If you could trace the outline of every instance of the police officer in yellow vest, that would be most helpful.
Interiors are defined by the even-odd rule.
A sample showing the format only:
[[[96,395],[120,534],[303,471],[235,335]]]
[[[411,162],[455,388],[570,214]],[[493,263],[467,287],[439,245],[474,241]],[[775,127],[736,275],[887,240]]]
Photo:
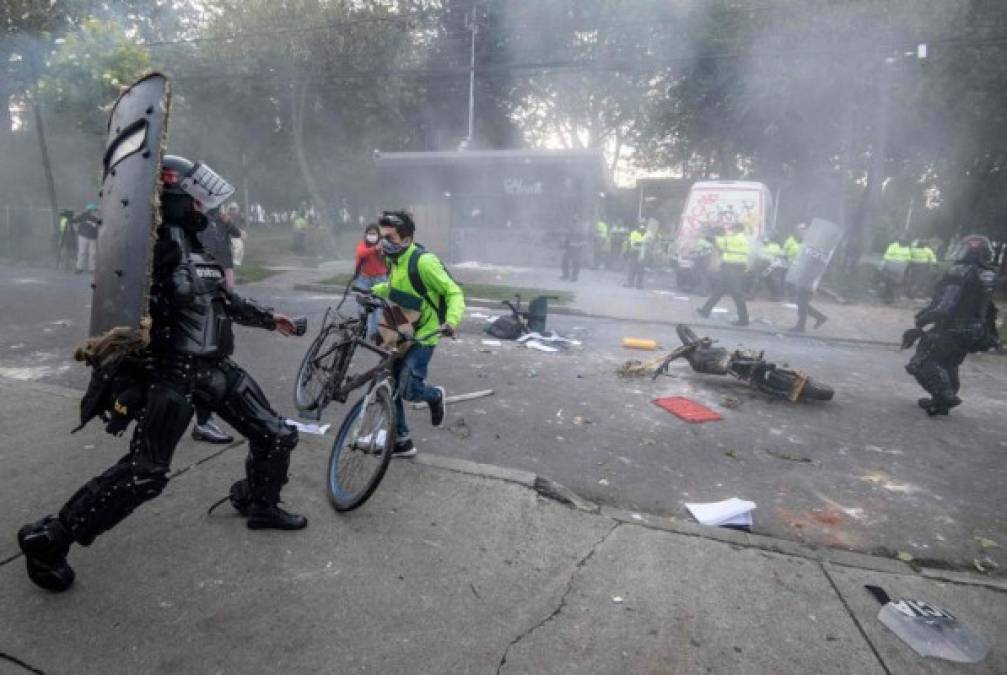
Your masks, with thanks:
[[[891,243],[887,248],[883,256],[882,269],[882,284],[881,295],[884,302],[889,304],[893,302],[899,290],[903,285],[912,256],[909,243],[904,237]]]
[[[733,325],[744,326],[749,325],[749,317],[745,301],[750,247],[748,238],[742,223],[734,223],[729,234],[717,237],[715,243],[721,255],[721,262],[719,274],[715,279],[711,295],[703,306],[696,311],[702,316],[707,318],[715,306],[725,294],[730,295],[736,305],[738,317]]]
[[[923,295],[929,296],[930,287],[935,280],[933,272],[936,268],[937,258],[932,248],[924,241],[916,239],[910,245],[910,259],[907,276],[908,294],[912,297]]]
[[[626,257],[629,269],[628,278],[624,286],[642,289],[645,267],[646,244],[650,242],[645,223],[640,222],[635,230],[630,233],[626,245]]]
[[[609,247],[609,225],[600,217],[596,224],[595,236],[594,237],[593,259],[595,269],[600,269],[605,265]]]

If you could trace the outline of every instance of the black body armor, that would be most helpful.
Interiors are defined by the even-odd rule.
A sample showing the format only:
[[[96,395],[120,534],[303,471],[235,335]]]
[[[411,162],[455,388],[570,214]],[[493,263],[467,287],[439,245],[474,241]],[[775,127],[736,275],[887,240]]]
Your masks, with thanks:
[[[159,355],[181,355],[222,360],[234,352],[232,322],[271,330],[276,327],[271,311],[228,290],[225,284],[223,268],[204,251],[196,236],[180,227],[169,224],[162,229],[161,237],[155,249],[154,273],[152,282],[151,315],[153,322],[151,337],[151,351]]]

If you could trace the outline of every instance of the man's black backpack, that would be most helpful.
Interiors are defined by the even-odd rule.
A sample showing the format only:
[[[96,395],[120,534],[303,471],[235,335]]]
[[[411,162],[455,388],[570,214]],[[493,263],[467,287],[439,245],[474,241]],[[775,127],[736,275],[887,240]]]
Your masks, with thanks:
[[[416,251],[409,260],[408,265],[408,277],[413,288],[423,299],[429,306],[435,309],[440,324],[444,324],[446,319],[447,307],[446,297],[441,296],[438,303],[433,302],[426,287],[421,278],[418,268],[419,261],[422,256],[429,253],[422,245],[416,244]],[[460,286],[462,285],[455,280],[453,276],[442,263],[445,273]]]

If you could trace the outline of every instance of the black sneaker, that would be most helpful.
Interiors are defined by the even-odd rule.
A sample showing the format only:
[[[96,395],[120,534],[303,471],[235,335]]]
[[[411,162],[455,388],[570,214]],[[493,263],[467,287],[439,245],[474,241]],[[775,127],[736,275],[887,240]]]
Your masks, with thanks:
[[[446,392],[444,387],[433,387],[440,392],[440,398],[435,402],[428,403],[430,411],[432,426],[436,428],[443,428],[446,415],[445,413],[446,403]]]
[[[75,579],[75,573],[66,560],[72,539],[70,534],[55,516],[49,516],[35,523],[24,525],[18,532],[17,538],[19,546],[25,557],[28,576],[38,586],[54,592],[61,592],[70,588]]]
[[[828,322],[828,317],[824,316],[821,317],[815,320],[814,329],[819,329],[827,320]]]
[[[303,515],[291,513],[274,504],[265,504],[254,500],[247,510],[247,519],[246,524],[249,529],[264,529],[297,530],[305,528],[307,524],[307,520]]]
[[[413,457],[417,454],[417,450],[411,439],[404,439],[406,440],[397,441],[393,447],[392,457],[403,458],[409,458]]]
[[[211,419],[204,424],[195,423],[193,427],[192,436],[194,440],[206,442],[214,444],[225,444],[233,442],[234,438],[225,432]]]

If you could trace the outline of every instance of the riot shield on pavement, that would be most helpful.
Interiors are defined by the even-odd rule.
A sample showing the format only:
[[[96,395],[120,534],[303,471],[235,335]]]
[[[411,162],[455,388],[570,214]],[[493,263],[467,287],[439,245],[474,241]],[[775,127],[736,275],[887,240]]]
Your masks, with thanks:
[[[101,217],[91,313],[90,336],[95,337],[104,335],[113,328],[140,329],[148,312],[153,249],[160,220],[159,198],[161,161],[165,144],[170,102],[170,83],[164,75],[151,72],[123,92],[114,104],[109,118],[99,210]]]
[[[811,223],[803,239],[799,253],[788,269],[785,281],[799,289],[815,291],[829,264],[843,234],[843,229],[836,224],[816,217]]]

